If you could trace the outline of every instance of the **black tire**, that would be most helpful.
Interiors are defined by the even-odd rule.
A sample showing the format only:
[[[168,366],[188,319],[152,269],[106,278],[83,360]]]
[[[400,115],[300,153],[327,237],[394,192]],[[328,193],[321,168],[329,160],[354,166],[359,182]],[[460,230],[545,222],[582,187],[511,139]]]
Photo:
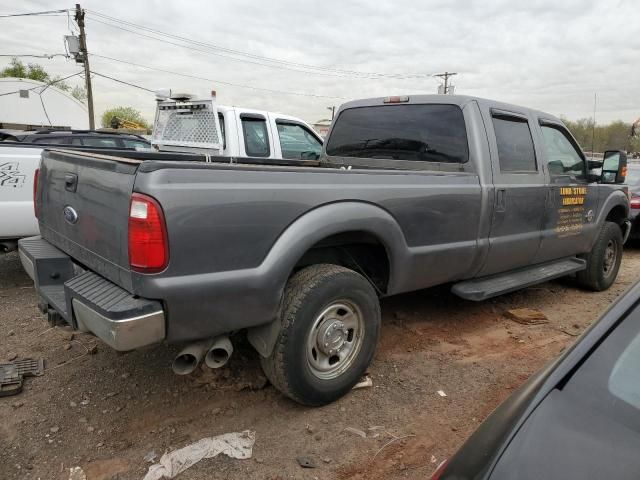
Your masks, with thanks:
[[[595,291],[602,291],[608,289],[614,282],[617,276],[622,258],[623,248],[623,241],[621,229],[616,223],[606,221],[599,232],[598,237],[591,252],[584,257],[587,262],[587,268],[577,273],[577,279],[580,285],[588,289]],[[611,258],[611,249],[613,249],[614,258]]]
[[[261,357],[261,364],[266,376],[277,389],[296,402],[311,406],[321,406],[332,402],[348,393],[366,371],[374,355],[379,335],[381,314],[378,298],[372,285],[361,275],[344,267],[326,264],[320,264],[304,268],[291,277],[286,286],[280,318],[281,328],[274,350],[268,358]],[[358,325],[363,325],[354,347],[349,350],[350,361],[343,363],[345,370],[335,373],[336,378],[319,378],[323,373],[314,373],[314,361],[317,357],[309,357],[314,349],[325,348],[328,344],[321,345],[312,341],[327,337],[317,332],[325,331],[329,336],[336,321],[340,322],[340,308],[333,314],[320,315],[341,304],[345,303],[360,313]],[[338,336],[345,341],[340,347],[342,354],[346,351],[343,347],[348,343],[349,332],[345,337],[344,326],[339,329]],[[325,357],[329,362],[340,355],[330,357],[328,352]],[[353,343],[353,328],[350,332]],[[336,365],[342,360],[334,361]]]

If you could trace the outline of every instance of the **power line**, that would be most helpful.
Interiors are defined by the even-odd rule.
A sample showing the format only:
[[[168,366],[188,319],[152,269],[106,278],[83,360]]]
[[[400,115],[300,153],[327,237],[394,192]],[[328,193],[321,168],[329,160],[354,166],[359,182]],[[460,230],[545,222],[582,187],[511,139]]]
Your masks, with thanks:
[[[223,47],[216,45],[161,31],[116,18],[91,10],[87,10],[91,16],[91,20],[138,35],[185,48],[202,51],[191,46],[171,42],[165,39],[169,38],[206,48],[205,53],[213,54],[238,61],[270,67],[297,71],[305,73],[311,73],[338,76],[354,76],[360,78],[383,79],[421,79],[431,76],[427,74],[407,74],[393,73],[365,72],[312,65],[268,57]],[[106,20],[137,29],[132,30],[103,21]],[[148,32],[165,38],[160,38],[142,34],[140,30]],[[105,20],[97,20],[94,16],[100,17]],[[271,62],[268,65],[262,62]],[[215,49],[217,53],[210,52]],[[239,56],[244,58],[235,58]]]
[[[52,59],[57,56],[68,57],[68,55],[67,54],[63,54],[59,53],[61,54],[0,54],[0,57],[7,57],[20,58],[24,57],[41,58]]]
[[[68,11],[68,9],[63,9],[59,10],[53,10],[37,12],[32,12],[16,14],[6,14],[0,15],[0,18],[21,17],[28,16],[40,16],[54,14],[59,14],[64,13]]]
[[[272,65],[259,62],[234,57],[229,55],[178,43],[156,37],[105,22],[103,22],[94,18],[90,18],[92,22],[96,22],[121,30],[146,38],[158,41],[164,43],[180,47],[192,51],[200,52],[228,59],[233,61],[252,64],[281,70],[282,69],[303,73],[334,77],[336,74],[306,71],[300,69],[277,65]],[[364,79],[368,77],[360,77]]]
[[[320,98],[345,99],[344,97],[314,94],[289,91],[283,91],[272,89],[251,86],[233,83],[214,79],[181,73],[140,64],[111,57],[100,55],[94,53],[90,56],[109,60],[142,68],[175,75],[220,84],[266,92],[290,95]]]
[[[101,77],[123,84],[143,90],[148,92],[155,93],[155,91],[138,85],[121,80],[120,80],[116,78],[93,71],[91,71],[92,74]]]

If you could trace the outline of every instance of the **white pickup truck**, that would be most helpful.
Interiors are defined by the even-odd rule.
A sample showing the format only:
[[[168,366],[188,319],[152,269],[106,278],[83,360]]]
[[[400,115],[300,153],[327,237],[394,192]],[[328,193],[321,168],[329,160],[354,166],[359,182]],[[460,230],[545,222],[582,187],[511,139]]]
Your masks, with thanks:
[[[308,124],[298,118],[278,113],[235,107],[215,105],[215,97],[202,100],[192,100],[190,96],[182,95],[159,99],[152,138],[153,149],[164,151],[184,152],[186,161],[189,154],[219,155],[234,158],[250,157],[261,158],[266,162],[275,159],[301,159],[314,160],[318,158],[322,149],[322,139]],[[83,145],[69,142],[50,142],[46,144],[0,141],[0,253],[15,250],[19,238],[38,235],[38,225],[34,215],[32,189],[35,171],[38,167],[43,148],[75,148],[99,150],[99,145]],[[112,148],[123,148],[122,145],[103,145]]]
[[[279,113],[216,104],[214,91],[211,98],[203,99],[194,99],[190,94],[173,94],[159,95],[152,139],[152,146],[158,150],[207,154],[214,156],[245,157],[271,159],[317,160],[322,150],[323,139],[309,125],[299,118]]]
[[[8,252],[17,248],[17,239],[19,238],[38,234],[38,225],[33,206],[33,187],[34,173],[39,165],[42,148],[34,146],[29,148],[4,145],[0,142],[0,253]]]

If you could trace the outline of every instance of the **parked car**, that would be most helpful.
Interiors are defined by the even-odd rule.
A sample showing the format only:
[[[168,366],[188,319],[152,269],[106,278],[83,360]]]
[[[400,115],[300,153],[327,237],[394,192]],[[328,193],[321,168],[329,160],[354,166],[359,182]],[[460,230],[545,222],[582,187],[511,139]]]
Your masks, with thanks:
[[[121,149],[126,148],[131,149],[150,148],[150,142],[143,137],[138,135],[90,130],[66,130],[43,129],[35,131],[0,130],[0,140],[3,142],[17,142],[25,144],[49,145],[80,146],[95,148],[102,148]]]
[[[623,296],[570,348],[555,361],[541,370],[493,412],[452,458],[438,469],[431,479],[522,480],[582,480],[595,479],[637,480],[640,470],[640,383],[637,375],[640,358],[640,284],[636,284]]]
[[[340,107],[319,160],[284,160],[204,156],[188,158],[170,153],[121,152],[114,156],[45,150],[34,192],[41,237],[20,240],[20,257],[41,298],[41,307],[52,323],[63,321],[82,331],[91,331],[116,350],[129,350],[164,341],[188,344],[173,362],[177,373],[193,371],[204,356],[208,365],[221,366],[231,353],[229,334],[245,330],[272,384],[295,401],[309,405],[324,405],[347,393],[360,378],[373,357],[380,329],[379,298],[446,283],[462,298],[478,301],[561,276],[576,275],[579,284],[593,290],[605,290],[615,282],[629,228],[629,203],[624,183],[625,155],[615,151],[599,177],[589,173],[583,152],[560,120],[543,112],[473,97],[436,95],[379,98],[350,102]]]

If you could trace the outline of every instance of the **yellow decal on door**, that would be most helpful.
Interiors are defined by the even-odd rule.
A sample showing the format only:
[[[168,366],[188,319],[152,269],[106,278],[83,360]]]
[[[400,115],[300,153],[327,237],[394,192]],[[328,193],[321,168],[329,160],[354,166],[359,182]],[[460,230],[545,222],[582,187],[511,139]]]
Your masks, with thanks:
[[[557,223],[555,230],[560,238],[576,235],[578,235],[582,232],[584,221],[584,210],[583,206],[587,192],[587,187],[559,187],[559,198],[557,204],[559,206]]]

